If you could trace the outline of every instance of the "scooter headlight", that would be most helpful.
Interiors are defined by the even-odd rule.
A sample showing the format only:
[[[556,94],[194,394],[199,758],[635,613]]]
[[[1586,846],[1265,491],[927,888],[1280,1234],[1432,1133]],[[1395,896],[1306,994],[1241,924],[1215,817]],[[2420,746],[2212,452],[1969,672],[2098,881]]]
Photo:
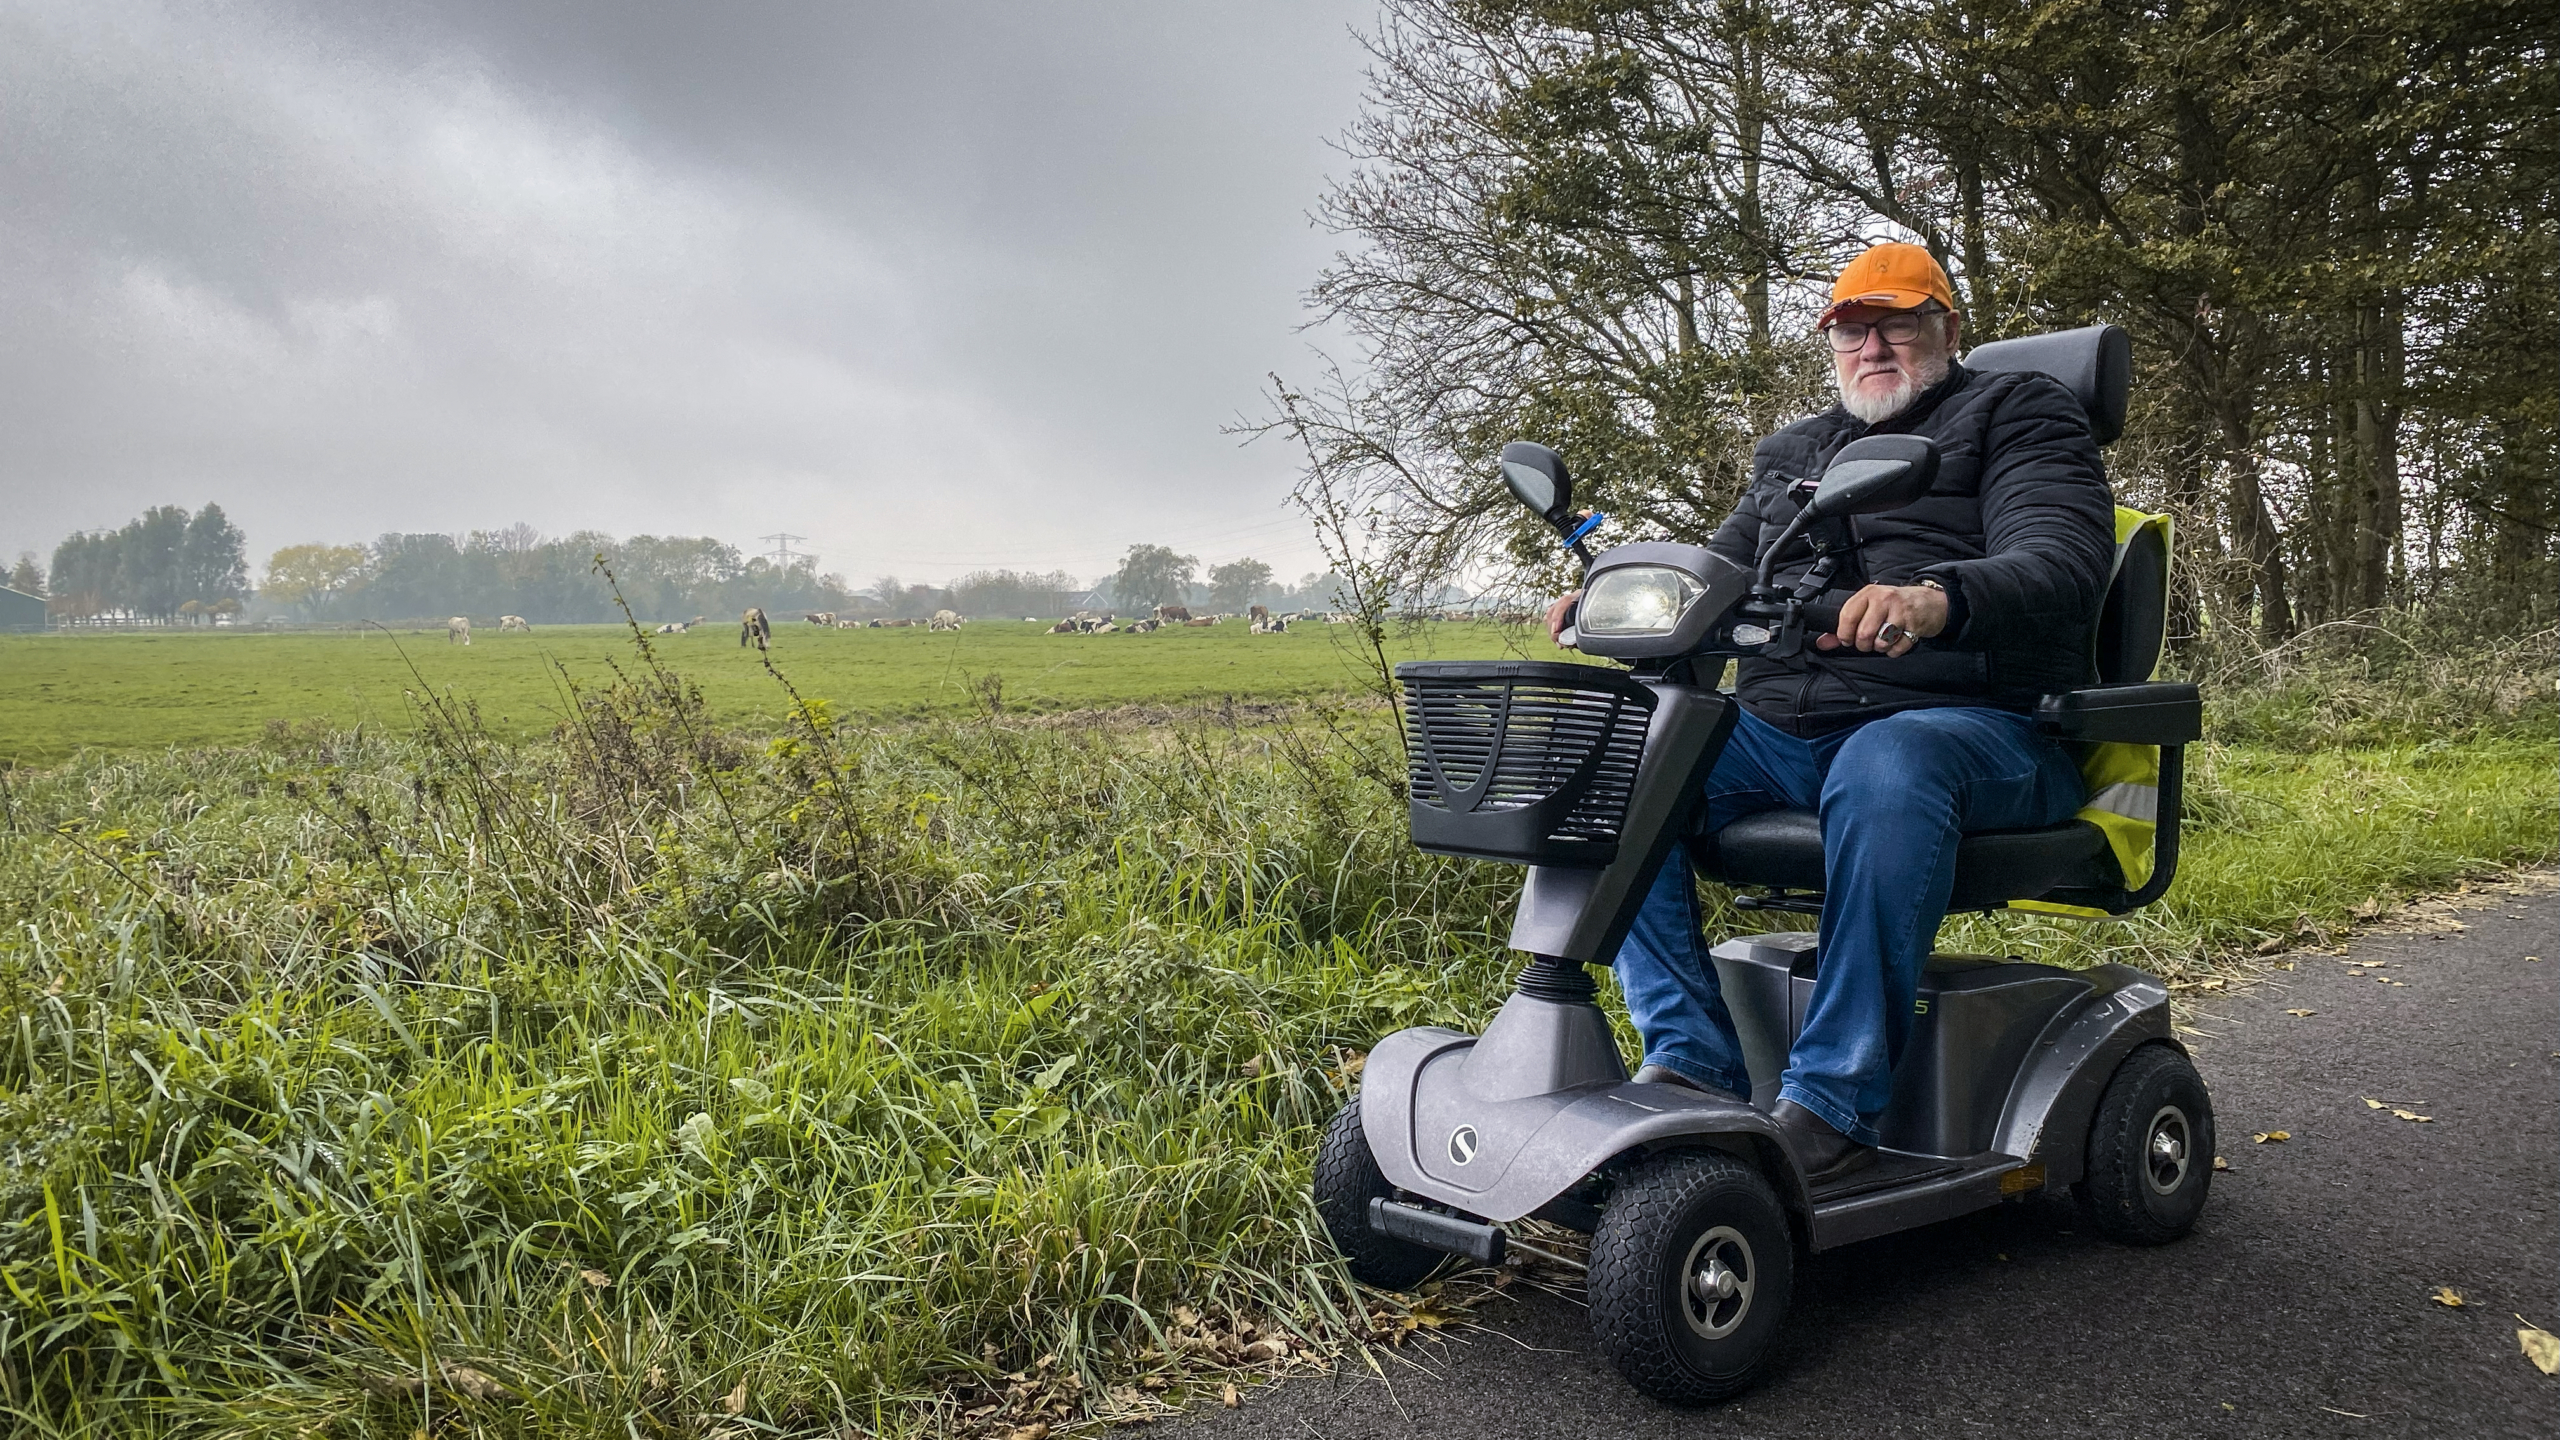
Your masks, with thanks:
[[[1593,579],[1579,605],[1575,623],[1580,633],[1599,636],[1644,636],[1669,634],[1678,625],[1685,611],[1705,590],[1699,580],[1680,569],[1659,565],[1633,565],[1608,569]]]

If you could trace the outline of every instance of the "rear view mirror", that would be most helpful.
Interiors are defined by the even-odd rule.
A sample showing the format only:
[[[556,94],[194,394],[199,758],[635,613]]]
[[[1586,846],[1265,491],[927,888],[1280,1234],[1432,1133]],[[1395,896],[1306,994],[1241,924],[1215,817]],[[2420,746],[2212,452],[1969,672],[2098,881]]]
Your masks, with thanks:
[[[1501,451],[1500,466],[1505,483],[1520,503],[1554,526],[1562,528],[1571,501],[1572,481],[1562,457],[1547,446],[1525,441],[1507,443]]]
[[[1902,508],[1929,492],[1937,477],[1938,455],[1934,443],[1922,436],[1891,434],[1864,437],[1841,449],[1826,469],[1804,513],[1815,519],[1882,513]]]

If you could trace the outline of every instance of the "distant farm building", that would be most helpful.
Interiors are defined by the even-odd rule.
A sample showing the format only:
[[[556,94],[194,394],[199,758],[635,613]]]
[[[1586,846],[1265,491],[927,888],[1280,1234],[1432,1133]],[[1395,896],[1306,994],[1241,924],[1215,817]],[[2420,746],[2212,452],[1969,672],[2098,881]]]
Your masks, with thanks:
[[[5,587],[0,587],[0,632],[44,631],[47,627],[47,608],[44,599]]]

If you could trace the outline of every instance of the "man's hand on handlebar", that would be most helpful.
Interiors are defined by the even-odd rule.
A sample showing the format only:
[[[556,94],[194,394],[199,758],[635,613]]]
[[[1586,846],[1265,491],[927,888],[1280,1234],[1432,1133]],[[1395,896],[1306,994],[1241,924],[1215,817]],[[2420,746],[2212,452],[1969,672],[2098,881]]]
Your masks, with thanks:
[[[1944,591],[1928,586],[1891,586],[1870,584],[1852,595],[1842,606],[1836,632],[1816,637],[1815,647],[1826,652],[1846,647],[1896,658],[1909,652],[1920,640],[1936,636],[1944,629],[1948,615],[1948,598]],[[1550,611],[1551,630],[1556,612]]]
[[[1562,632],[1571,621],[1574,607],[1583,593],[1577,589],[1561,597],[1550,606],[1546,614],[1546,622],[1551,639],[1559,648],[1563,648]]]

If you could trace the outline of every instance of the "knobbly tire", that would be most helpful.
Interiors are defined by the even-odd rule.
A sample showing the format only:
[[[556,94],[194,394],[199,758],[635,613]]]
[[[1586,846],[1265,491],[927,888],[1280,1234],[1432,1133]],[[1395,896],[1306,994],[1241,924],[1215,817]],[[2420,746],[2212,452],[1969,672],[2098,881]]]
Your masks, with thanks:
[[[1355,1097],[1331,1120],[1315,1155],[1311,1188],[1314,1207],[1356,1281],[1383,1289],[1409,1292],[1448,1259],[1442,1252],[1376,1233],[1368,1225],[1370,1199],[1397,1196],[1376,1162],[1362,1128],[1359,1100]]]
[[[1595,1340],[1630,1383],[1649,1396],[1678,1405],[1722,1401],[1749,1387],[1761,1369],[1790,1301],[1795,1244],[1784,1209],[1767,1180],[1754,1168],[1718,1150],[1680,1150],[1654,1156],[1623,1175],[1608,1203],[1591,1244],[1587,1296]]]
[[[2098,1105],[2088,1141],[2086,1175],[2073,1189],[2085,1217],[2102,1235],[2126,1244],[2160,1245],[2184,1236],[2200,1214],[2208,1194],[2215,1153],[2215,1130],[2209,1093],[2188,1058],[2169,1045],[2154,1043],[2136,1048],[2116,1069]]]

